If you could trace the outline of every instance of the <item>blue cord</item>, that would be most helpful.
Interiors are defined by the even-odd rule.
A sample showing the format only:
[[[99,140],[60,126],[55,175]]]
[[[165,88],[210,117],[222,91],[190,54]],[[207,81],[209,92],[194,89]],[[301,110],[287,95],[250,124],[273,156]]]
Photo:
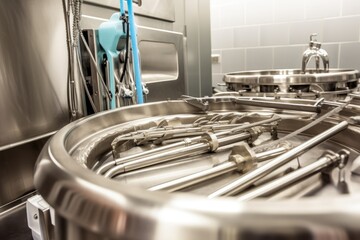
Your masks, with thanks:
[[[134,19],[134,14],[132,6],[132,0],[127,0],[128,8],[129,21],[132,50],[133,61],[134,65],[135,77],[136,92],[137,98],[137,103],[140,104],[144,103],[143,96],[142,86],[141,73],[138,51],[137,39],[136,30]]]
[[[124,2],[124,0],[120,0],[120,12],[122,16],[125,15]]]

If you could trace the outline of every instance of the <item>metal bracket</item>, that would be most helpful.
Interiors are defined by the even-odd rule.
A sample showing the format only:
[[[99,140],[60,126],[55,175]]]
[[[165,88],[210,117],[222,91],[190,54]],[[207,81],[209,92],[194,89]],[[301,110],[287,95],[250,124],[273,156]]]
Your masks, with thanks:
[[[53,211],[48,204],[39,194],[28,199],[26,203],[27,220],[29,228],[31,229],[33,238],[35,240],[47,240],[54,239],[54,227],[55,223]]]
[[[208,111],[209,106],[209,102],[204,100],[200,98],[197,98],[185,95],[182,95],[182,98],[184,98],[184,101],[189,104],[200,109],[205,112]]]
[[[249,134],[250,132],[251,137],[248,139],[247,140],[248,144],[252,144],[253,142],[257,140],[258,136],[262,134],[260,133],[263,133],[263,127],[255,127],[251,128],[247,130],[246,130]]]

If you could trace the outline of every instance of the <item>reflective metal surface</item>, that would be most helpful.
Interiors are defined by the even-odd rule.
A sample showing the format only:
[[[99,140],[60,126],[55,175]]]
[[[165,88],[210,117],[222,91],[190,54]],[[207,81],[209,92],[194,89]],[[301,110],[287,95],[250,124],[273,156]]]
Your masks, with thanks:
[[[331,69],[326,71],[313,69],[307,69],[305,73],[299,69],[281,69],[277,70],[271,70],[249,71],[236,72],[225,74],[223,80],[226,84],[229,91],[239,91],[239,94],[245,96],[277,96],[303,98],[309,98],[313,99],[323,97],[329,100],[334,100],[344,98],[347,94],[357,90],[358,86],[358,81],[360,76],[358,70],[348,69]]]
[[[174,44],[167,43],[163,43],[147,41],[142,41],[139,43],[139,47],[143,53],[142,60],[142,64],[143,80],[148,83],[150,82],[176,80],[178,73],[178,67],[177,52]],[[164,59],[164,65],[159,64],[159,59]],[[153,77],[151,72],[154,72]],[[154,59],[156,61],[150,61]]]
[[[259,167],[253,171],[247,173],[240,178],[216,191],[208,196],[211,198],[222,196],[233,196],[252,185],[267,174],[272,172],[279,168],[279,166],[285,165],[285,164],[322,142],[326,140],[347,128],[348,124],[346,121],[342,121],[342,122],[318,135],[314,137],[294,148],[290,150],[286,153],[275,158],[270,162]]]
[[[65,28],[60,1],[51,1],[41,0],[32,2],[16,0],[12,1],[1,1],[0,8],[0,114],[0,179],[1,183],[0,192],[0,206],[21,196],[34,189],[33,182],[34,163],[44,143],[53,131],[68,123],[68,115],[66,89],[67,69],[67,57],[65,35]]]
[[[66,91],[67,63],[67,57],[65,35],[65,28],[60,1],[38,1],[34,4],[24,1],[17,0],[13,1],[2,1],[0,8],[0,56],[0,93],[1,98],[0,105],[1,118],[0,125],[0,146],[2,146],[33,137],[56,130],[68,122],[68,115]]]
[[[186,93],[185,82],[186,84],[186,79],[185,66],[183,34],[176,32],[144,27],[138,27],[138,39],[141,62],[142,78],[149,90],[147,98],[148,101],[157,101],[170,98],[175,99]]]
[[[322,60],[324,68],[323,71],[326,72],[329,70],[329,57],[327,52],[323,49],[321,49],[321,43],[316,41],[316,38],[314,41],[313,37],[317,36],[317,33],[315,33],[310,35],[310,39],[309,48],[303,53],[302,64],[302,73],[306,73],[307,64],[309,63],[312,58],[315,58],[315,68],[316,72],[318,72],[320,67],[320,59]]]
[[[0,110],[2,114],[0,118],[0,128],[1,132],[0,141],[0,180],[3,184],[0,189],[0,206],[20,197],[34,189],[33,183],[34,165],[41,148],[47,139],[55,131],[68,122],[67,89],[67,56],[65,27],[62,10],[61,1],[51,1],[39,0],[27,2],[28,1],[13,0],[15,1],[0,1],[0,77],[1,97]],[[184,1],[143,1],[142,7],[136,10],[139,14],[137,18],[139,25],[177,32],[186,33],[184,14],[185,5]],[[92,4],[84,4],[83,13],[87,17],[84,25],[94,27],[104,18],[108,19],[113,12],[118,10],[118,2],[112,1],[86,1]],[[79,116],[86,115],[86,110],[81,103],[83,99],[80,80],[77,88],[79,95],[74,97],[79,103]],[[185,87],[185,83],[169,85],[174,92],[182,94]],[[7,224],[1,224],[0,238],[8,239],[5,229],[12,231],[12,227]],[[193,42],[192,46],[185,49],[190,52],[195,52],[192,47],[200,45],[198,39],[192,37],[188,39]],[[182,49],[185,42],[176,32],[174,45],[181,44]],[[202,71],[212,72],[207,65],[203,63]],[[176,75],[186,81],[186,73],[180,73]],[[154,92],[164,93],[164,89],[158,87]],[[163,52],[155,56],[158,59],[167,54]],[[177,71],[185,68],[184,64],[179,64]],[[207,39],[211,36],[208,28]],[[175,76],[174,70],[168,75]],[[192,79],[192,84],[200,81]],[[199,58],[192,62],[198,64]],[[11,224],[16,224],[16,221],[10,220]],[[19,226],[25,221],[18,221]],[[195,25],[191,25],[188,29],[192,29]],[[180,51],[177,54],[181,57]]]
[[[25,202],[15,205],[6,211],[0,213],[0,239],[19,240],[32,240],[31,230],[27,227],[26,211]]]
[[[34,240],[50,240],[54,239],[53,233],[54,233],[53,227],[54,223],[54,219],[51,216],[51,211],[48,204],[38,195],[37,195],[28,199],[26,203],[27,221],[28,225],[32,232],[32,236]]]
[[[283,188],[296,182],[304,180],[308,177],[334,164],[340,164],[340,160],[347,158],[350,152],[342,150],[337,153],[331,152],[333,151],[328,151],[322,158],[318,159],[313,163],[299,169],[295,171],[273,181],[259,187],[239,197],[237,200],[244,201],[260,197],[264,197],[268,196],[277,191]]]
[[[0,206],[18,198],[27,193],[34,190],[33,180],[35,163],[40,152],[42,148],[46,142],[48,138],[44,138],[46,139],[42,139],[12,148],[6,150],[0,151],[0,179],[2,183],[0,189]]]
[[[138,6],[134,4],[134,10],[136,14],[164,20],[174,22],[175,20],[175,12],[174,1],[172,0],[143,0],[140,2],[142,2],[141,6]],[[83,2],[103,6],[110,7],[117,10],[119,7],[119,1],[115,0],[104,0],[100,2],[97,0],[86,0]]]
[[[289,110],[237,104],[235,100],[241,98],[228,97],[218,98],[194,99],[194,102],[184,101],[172,101],[151,103],[102,113],[71,123],[59,131],[46,146],[40,156],[35,175],[35,182],[40,194],[55,210],[56,219],[55,232],[57,239],[253,239],[271,238],[315,239],[319,236],[324,236],[328,239],[355,239],[360,236],[359,188],[359,180],[349,172],[355,158],[359,155],[360,147],[357,140],[360,136],[360,127],[351,119],[360,114],[360,106],[327,101],[323,102],[319,113],[297,110]],[[138,138],[144,130],[177,127],[191,123],[214,121],[215,125],[223,121],[238,120],[245,125],[268,119],[275,113],[282,118],[276,128],[282,140],[282,135],[296,131],[337,108],[344,108],[339,114],[334,113],[290,141],[293,146],[297,146],[333,127],[343,129],[328,141],[322,143],[295,160],[287,167],[295,168],[309,164],[329,149],[337,152],[345,147],[349,152],[349,161],[345,176],[349,192],[340,191],[339,181],[342,170],[335,169],[329,173],[327,184],[307,198],[269,201],[262,199],[245,202],[240,202],[235,198],[225,197],[208,199],[207,195],[227,183],[239,178],[240,172],[222,176],[199,186],[193,186],[180,193],[150,192],[146,188],[209,168],[227,159],[230,148],[220,150],[210,154],[204,154],[177,160],[164,165],[158,165],[121,174],[112,179],[96,174],[95,170],[104,163],[113,159],[112,141],[121,134],[130,134],[140,141],[136,148],[131,141],[123,141],[120,157],[124,158],[158,148],[146,142],[147,138]],[[288,99],[277,100],[265,98],[258,101],[316,105],[317,101]],[[283,169],[279,169],[255,184],[259,185],[287,173]],[[296,186],[304,189],[306,185],[315,188],[315,183],[324,181],[317,175]],[[271,141],[271,136],[262,134],[253,144],[258,147],[261,142]],[[342,124],[337,124],[346,119],[350,125],[344,130]],[[211,138],[209,143],[215,140]]]
[[[184,12],[185,18],[184,29],[185,27],[186,44],[187,48],[186,57],[187,62],[186,66],[186,70],[188,73],[188,94],[192,96],[212,96],[212,83],[210,79],[212,78],[211,63],[211,52],[210,19],[210,2],[207,0],[188,1],[184,0],[185,8]]]

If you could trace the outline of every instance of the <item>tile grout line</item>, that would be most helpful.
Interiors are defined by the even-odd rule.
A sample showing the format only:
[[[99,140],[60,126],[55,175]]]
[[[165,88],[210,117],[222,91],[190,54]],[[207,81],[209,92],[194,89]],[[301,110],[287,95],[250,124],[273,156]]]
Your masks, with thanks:
[[[223,27],[213,28],[210,30],[213,32],[228,29],[233,32],[233,46],[228,48],[221,42],[219,48],[211,50],[218,50],[220,53],[220,63],[219,70],[223,75],[223,68],[226,67],[223,63],[223,53],[225,52],[237,50],[243,50],[244,70],[248,70],[249,58],[248,60],[249,50],[256,49],[271,49],[272,59],[272,68],[275,68],[275,53],[279,48],[288,47],[288,48],[295,47],[304,47],[308,42],[291,44],[290,42],[290,28],[296,28],[291,25],[295,23],[306,24],[316,23],[319,22],[322,26],[322,35],[324,35],[324,27],[325,23],[331,24],[330,20],[343,20],[346,24],[346,20],[351,23],[354,21],[360,22],[360,14],[355,13],[351,15],[344,15],[344,0],[339,0],[340,5],[339,8],[340,16],[323,18],[307,19],[308,15],[307,8],[309,1],[304,2],[303,15],[304,19],[300,20],[277,22],[275,20],[275,11],[276,9],[275,0],[268,0],[272,2],[272,19],[270,23],[269,22],[256,24],[248,24],[248,17],[247,0],[242,2],[242,4],[237,6],[242,6],[244,9],[242,18],[244,23],[239,25]],[[289,29],[287,37],[288,39],[288,44],[272,45],[261,45],[261,26],[276,26],[286,24]],[[256,46],[246,46],[236,47],[235,36],[235,29],[240,29],[243,28],[257,28],[257,41]],[[358,39],[353,35],[350,37],[345,37],[345,39],[355,39],[350,41],[338,41],[326,42],[322,41],[323,45],[329,45],[338,44],[337,48],[333,49],[337,49],[338,57],[335,62],[338,69],[341,63],[344,64],[341,60],[343,44],[360,43],[360,26],[359,24],[358,35]],[[218,3],[218,6],[230,6],[235,4],[229,2],[225,4]],[[219,12],[219,22],[222,23],[225,16]],[[246,40],[252,40],[250,38]]]
[[[238,26],[234,25],[235,26],[229,26],[217,28],[210,29],[213,31],[221,30],[226,29],[243,28],[260,26],[264,26],[279,25],[286,24],[303,23],[318,22],[322,22],[330,20],[335,20],[353,18],[359,18],[360,16],[360,14],[356,14],[352,15],[349,15],[333,17],[325,18],[305,19],[301,21],[300,20],[294,21],[273,22],[269,23],[247,24],[246,24]]]

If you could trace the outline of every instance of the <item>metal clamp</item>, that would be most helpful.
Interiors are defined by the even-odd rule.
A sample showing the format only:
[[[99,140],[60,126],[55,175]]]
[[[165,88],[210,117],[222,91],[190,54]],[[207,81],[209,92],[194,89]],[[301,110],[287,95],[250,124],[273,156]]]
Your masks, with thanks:
[[[203,138],[205,138],[208,142],[210,147],[210,151],[213,152],[215,152],[219,146],[219,143],[217,138],[216,135],[210,132],[206,132],[203,136]]]
[[[255,141],[257,140],[258,136],[262,134],[263,132],[263,128],[261,127],[255,127],[248,129],[247,132],[250,133],[251,137],[247,139],[247,141],[250,145],[251,144]]]
[[[250,148],[248,144],[244,143],[240,143],[240,144],[233,147],[231,153],[229,157],[229,161],[231,161],[235,162],[237,166],[237,170],[241,172],[247,172],[254,168],[256,165],[256,155],[252,149]]]
[[[149,90],[146,85],[146,83],[142,83],[142,90],[144,95],[148,95],[149,94]]]

